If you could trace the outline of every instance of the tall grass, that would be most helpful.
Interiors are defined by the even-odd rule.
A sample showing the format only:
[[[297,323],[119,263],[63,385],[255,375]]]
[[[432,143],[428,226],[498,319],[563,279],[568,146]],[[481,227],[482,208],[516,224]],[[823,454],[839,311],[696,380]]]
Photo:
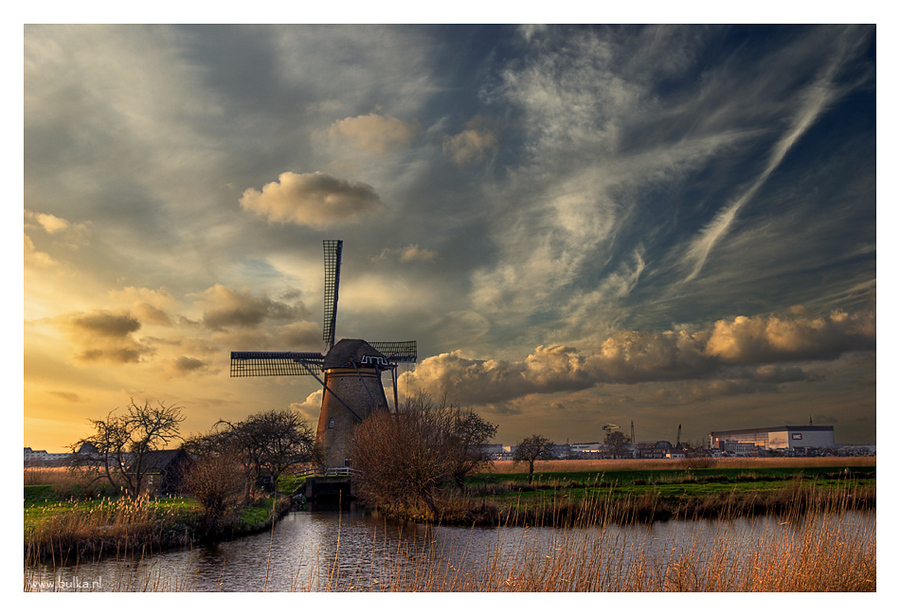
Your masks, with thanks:
[[[45,485],[51,486],[57,498],[64,500],[72,498],[96,498],[116,496],[120,493],[104,478],[93,482],[93,478],[87,471],[71,469],[66,467],[29,467],[24,469],[24,486]]]
[[[436,552],[434,542],[397,544],[395,559],[389,570],[370,574],[368,580],[356,571],[346,554],[343,569],[316,570],[315,581],[292,589],[415,592],[866,592],[876,591],[876,550],[874,529],[843,523],[850,504],[846,497],[815,497],[798,490],[795,501],[773,526],[771,520],[734,524],[724,520],[715,523],[713,537],[698,535],[667,546],[651,546],[650,533],[626,532],[616,522],[621,512],[588,507],[575,516],[572,525],[558,525],[547,533],[503,533],[491,552],[476,556],[467,545],[439,545]],[[354,581],[342,584],[341,576]]]
[[[535,462],[535,473],[591,471],[620,470],[637,470],[719,468],[764,468],[840,466],[847,467],[874,466],[877,460],[873,455],[865,457],[821,457],[799,458],[782,457],[762,458],[745,458],[741,457],[725,458],[644,459],[592,460],[539,460]],[[527,462],[495,461],[483,470],[498,473],[527,472]]]
[[[707,546],[698,537],[661,555],[650,551],[645,544],[619,532],[616,512],[607,510],[598,515],[599,508],[584,509],[580,513],[590,519],[574,519],[575,525],[559,527],[551,543],[526,542],[512,550],[498,549],[476,567],[466,570],[451,559],[422,559],[428,563],[412,574],[399,575],[389,590],[440,592],[674,592],[861,592],[876,591],[876,546],[874,528],[860,528],[840,523],[850,504],[847,497],[814,497],[798,489],[795,500],[781,518],[783,522],[760,537],[756,528],[751,542],[746,528],[719,522],[714,538]],[[577,525],[588,530],[573,533]]]
[[[93,559],[105,556],[129,557],[169,547],[189,545],[191,541],[191,526],[186,523],[189,512],[155,507],[149,499],[144,497],[136,499],[103,499],[81,505],[74,503],[61,503],[42,512],[43,518],[25,528],[25,563],[43,562],[55,565]]]
[[[303,574],[291,575],[287,587],[258,588],[254,590],[442,592],[865,592],[876,591],[876,545],[874,524],[849,523],[848,513],[854,506],[849,496],[797,485],[787,510],[775,517],[718,521],[683,527],[685,535],[664,535],[666,525],[620,525],[622,511],[588,506],[567,512],[568,520],[551,520],[556,526],[537,533],[524,528],[497,529],[496,542],[484,553],[470,547],[474,532],[459,534],[462,544],[434,540],[402,541],[385,534],[383,550],[392,555],[387,566],[376,569],[352,542],[337,542],[333,552],[311,554],[314,565]],[[192,589],[191,568],[172,574],[151,567],[138,576],[133,562],[123,562],[105,590],[134,591],[184,591]],[[562,508],[545,513],[563,516]],[[666,536],[668,542],[660,546],[660,536]],[[508,524],[521,522],[510,517]]]

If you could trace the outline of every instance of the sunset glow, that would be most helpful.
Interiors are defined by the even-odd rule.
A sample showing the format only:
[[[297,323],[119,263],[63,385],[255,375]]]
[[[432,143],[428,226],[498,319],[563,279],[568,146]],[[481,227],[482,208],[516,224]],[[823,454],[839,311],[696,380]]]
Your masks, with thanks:
[[[32,26],[24,27],[24,446],[60,453],[89,432],[88,419],[145,399],[184,407],[184,436],[267,409],[295,408],[315,426],[322,389],[314,378],[229,378],[229,351],[324,351],[322,239],[344,240],[336,338],[418,341],[418,363],[400,369],[400,398],[422,391],[471,407],[499,427],[496,440],[509,445],[535,433],[564,444],[601,439],[605,423],[634,428],[637,440],[674,440],[681,423],[685,441],[700,442],[710,431],[790,424],[831,424],[839,444],[875,444],[876,240],[875,27],[867,26],[508,27],[504,26]]]

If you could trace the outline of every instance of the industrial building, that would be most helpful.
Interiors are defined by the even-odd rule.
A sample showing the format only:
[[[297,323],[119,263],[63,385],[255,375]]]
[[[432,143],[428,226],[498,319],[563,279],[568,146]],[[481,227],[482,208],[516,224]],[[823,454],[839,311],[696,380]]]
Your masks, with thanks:
[[[775,450],[821,448],[835,448],[835,443],[833,426],[781,426],[765,428],[757,428],[710,432],[709,437],[710,448],[737,454],[749,453],[755,450],[764,449]]]

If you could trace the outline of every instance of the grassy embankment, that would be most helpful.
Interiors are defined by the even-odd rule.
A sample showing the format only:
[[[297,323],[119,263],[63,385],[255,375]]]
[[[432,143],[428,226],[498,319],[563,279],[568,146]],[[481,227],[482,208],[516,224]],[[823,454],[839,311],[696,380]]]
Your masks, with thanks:
[[[241,508],[211,531],[203,528],[201,507],[194,498],[186,497],[148,498],[131,499],[111,496],[108,487],[98,486],[86,487],[79,477],[63,469],[26,470],[24,492],[24,547],[26,564],[42,562],[56,564],[87,561],[106,556],[125,557],[152,553],[165,549],[183,547],[203,542],[228,539],[265,530],[290,507],[289,498],[258,497],[251,505]]]
[[[635,463],[543,463],[533,485],[522,487],[524,476],[503,472],[519,470],[502,464],[472,481],[471,488],[492,486],[497,496],[507,498],[495,484],[508,483],[516,492],[517,512],[537,511],[542,491],[558,495],[543,522],[565,527],[594,526],[596,531],[562,534],[549,551],[540,545],[514,550],[502,558],[500,548],[480,562],[455,563],[450,555],[438,555],[437,561],[416,554],[417,569],[392,572],[386,585],[383,573],[370,584],[369,590],[448,592],[498,592],[644,591],[788,592],[811,591],[867,592],[876,590],[875,526],[857,528],[840,525],[840,514],[850,509],[874,505],[874,460],[843,460],[739,461],[739,467],[717,463],[709,468],[716,481],[702,482],[703,473],[691,468],[698,481],[677,482],[675,473],[686,474],[688,464],[668,462],[635,467]],[[786,509],[778,516],[784,520],[769,537],[745,546],[745,538],[729,524],[722,526],[710,548],[697,542],[666,553],[662,560],[641,545],[621,544],[610,523],[636,518],[631,488],[648,491],[652,500],[654,489],[680,485],[683,498],[690,489],[707,489],[711,483],[722,483],[724,492],[755,494],[768,490],[781,495]],[[152,572],[153,579],[131,581],[115,590],[172,590],[164,578]],[[584,497],[578,509],[565,503],[579,488],[571,483],[593,484],[582,489],[602,489],[605,497]],[[338,587],[337,570],[329,565],[326,590]],[[32,488],[32,502],[49,496],[47,488]],[[520,524],[527,516],[509,510],[506,521]],[[743,513],[736,507],[717,510],[720,517]],[[470,510],[476,498],[483,504],[492,496],[464,497]],[[292,589],[317,588],[313,581],[292,585]],[[850,477],[832,477],[837,469],[839,474],[849,465]],[[600,488],[600,484],[614,478],[618,485]],[[614,507],[595,506],[597,502],[620,503]],[[871,493],[871,499],[859,499],[860,490]],[[620,489],[625,492],[616,501],[611,495]],[[639,475],[612,475],[616,470]],[[366,590],[364,581],[354,589]],[[784,482],[781,487],[762,484]],[[325,560],[337,562],[338,554]],[[722,482],[719,474],[733,482]],[[782,469],[782,475],[769,469]]]
[[[795,508],[808,509],[837,499],[848,509],[875,509],[875,458],[794,458],[790,459],[736,459],[549,461],[536,463],[534,479],[530,484],[522,464],[497,462],[470,478],[463,494],[447,491],[439,498],[443,524],[486,524],[568,525],[578,520],[614,518],[617,522],[645,522],[654,520],[715,518],[785,512]],[[425,511],[407,509],[386,512],[401,517],[423,521],[428,519]]]

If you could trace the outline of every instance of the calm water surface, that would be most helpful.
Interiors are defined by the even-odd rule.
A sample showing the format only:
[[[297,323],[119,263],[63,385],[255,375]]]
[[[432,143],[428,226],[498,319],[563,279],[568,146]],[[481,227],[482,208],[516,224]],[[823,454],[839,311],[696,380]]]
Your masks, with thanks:
[[[480,588],[489,576],[497,586],[508,572],[569,558],[604,556],[626,567],[633,558],[662,567],[667,559],[689,549],[699,560],[726,536],[730,549],[744,551],[783,540],[798,528],[771,517],[727,521],[672,522],[584,529],[525,528],[432,528],[416,524],[397,524],[363,512],[326,512],[298,511],[289,513],[269,532],[215,545],[170,552],[143,559],[107,560],[77,567],[43,568],[26,572],[26,584],[41,590],[131,591],[136,590],[187,591],[358,591],[447,589],[428,586],[435,579],[458,582],[455,588]],[[874,513],[846,514],[833,523],[862,534],[866,541],[874,541]]]

